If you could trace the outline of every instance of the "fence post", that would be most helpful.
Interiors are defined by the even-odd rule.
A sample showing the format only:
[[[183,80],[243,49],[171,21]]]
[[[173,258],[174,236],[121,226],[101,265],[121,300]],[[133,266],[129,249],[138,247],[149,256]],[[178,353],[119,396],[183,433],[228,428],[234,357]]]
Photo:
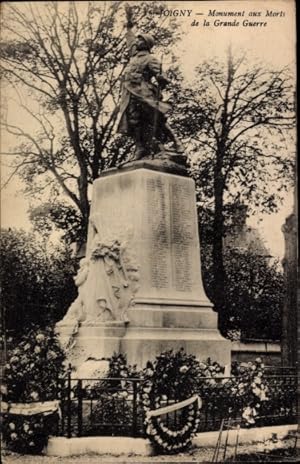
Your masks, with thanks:
[[[81,437],[82,435],[82,395],[82,381],[80,378],[78,381],[78,408],[77,412],[78,416],[78,437]]]
[[[137,381],[135,380],[133,380],[133,415],[132,430],[132,434],[134,438],[137,434]]]
[[[63,428],[63,403],[62,394],[63,388],[62,390],[61,380],[59,376],[60,375],[57,375],[56,380],[56,384],[55,397],[57,401],[59,398],[59,407],[61,412],[58,416],[56,432],[56,436],[60,434],[60,429],[62,432]]]
[[[67,388],[67,437],[70,438],[71,438],[71,370],[69,365],[68,375]]]
[[[65,432],[65,377],[61,382],[61,414],[62,412],[61,421],[61,435],[64,436]]]

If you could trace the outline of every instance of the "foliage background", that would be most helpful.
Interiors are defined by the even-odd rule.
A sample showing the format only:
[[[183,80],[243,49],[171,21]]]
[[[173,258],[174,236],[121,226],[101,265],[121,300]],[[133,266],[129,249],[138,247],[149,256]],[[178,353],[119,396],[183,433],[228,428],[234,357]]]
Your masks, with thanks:
[[[227,338],[244,341],[248,339],[280,341],[282,332],[282,310],[284,298],[284,291],[283,274],[277,259],[269,263],[269,258],[263,255],[258,255],[250,250],[242,250],[227,248],[224,251],[224,263],[227,277],[225,286],[226,298],[226,305],[224,309],[224,317],[222,331]],[[202,249],[202,269],[204,285],[208,296],[213,303],[215,298],[212,268],[211,247],[207,244],[204,252]]]
[[[14,336],[19,337],[33,325],[38,325],[43,328],[61,319],[77,293],[73,278],[77,263],[71,256],[71,252],[64,245],[48,246],[47,241],[41,239],[35,234],[13,229],[1,230],[0,241],[0,253],[1,267],[0,271],[1,291],[1,302],[2,320],[8,333],[12,332]]]

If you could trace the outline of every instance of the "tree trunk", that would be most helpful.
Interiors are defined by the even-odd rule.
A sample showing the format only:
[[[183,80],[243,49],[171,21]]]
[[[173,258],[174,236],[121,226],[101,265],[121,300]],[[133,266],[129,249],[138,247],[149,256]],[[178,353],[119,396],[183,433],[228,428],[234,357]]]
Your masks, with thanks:
[[[72,111],[73,117],[73,123],[71,122],[70,113],[66,100],[64,99],[61,105],[65,119],[67,129],[71,144],[73,148],[75,156],[78,162],[80,174],[77,180],[79,194],[79,198],[80,210],[82,215],[85,232],[85,236],[87,239],[88,224],[90,207],[88,199],[88,172],[85,158],[80,145],[80,136],[79,121],[78,108],[75,104]]]
[[[87,176],[81,174],[79,178],[78,179],[78,188],[79,192],[80,208],[83,220],[83,222],[85,230],[85,237],[87,238],[88,225],[89,217],[90,207],[88,199],[88,187]]]
[[[297,269],[297,223],[296,214],[292,213],[286,220],[282,228],[285,240],[285,255],[283,261],[285,289],[285,295],[284,304],[282,310],[282,327],[281,350],[281,358],[283,366],[297,366],[297,329],[298,325],[297,320],[297,298],[298,294]]]
[[[212,252],[213,266],[214,292],[214,301],[215,308],[219,315],[218,322],[220,331],[224,332],[225,308],[225,272],[223,260],[223,233],[224,227],[223,202],[224,184],[221,169],[221,158],[219,155],[218,158],[215,169],[214,178],[215,204],[213,227],[214,232],[213,239],[213,248]]]

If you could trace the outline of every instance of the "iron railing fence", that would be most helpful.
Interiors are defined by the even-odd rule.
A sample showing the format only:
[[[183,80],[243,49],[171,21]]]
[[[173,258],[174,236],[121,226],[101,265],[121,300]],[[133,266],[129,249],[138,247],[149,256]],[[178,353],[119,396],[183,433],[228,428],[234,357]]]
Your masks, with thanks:
[[[284,366],[268,365],[263,367],[266,375],[296,375],[297,373],[297,367],[295,366]]]
[[[268,375],[263,377],[261,383],[258,387],[266,386],[265,401],[260,401],[258,397],[249,390],[249,379],[244,377],[234,378],[230,377],[226,378],[213,379],[204,379],[202,385],[199,389],[199,394],[202,399],[203,405],[201,412],[201,420],[199,426],[199,431],[203,431],[218,430],[223,419],[231,419],[236,421],[241,419],[241,412],[248,402],[251,394],[250,405],[255,421],[251,425],[256,426],[290,424],[296,422],[297,412],[297,375]]]
[[[68,437],[93,435],[114,436],[128,436],[141,437],[145,435],[144,422],[145,418],[142,401],[142,392],[143,378],[116,378],[76,379],[71,377],[71,371],[66,378],[59,381],[59,395],[61,403],[61,417],[59,427],[59,434]],[[218,430],[223,419],[231,417],[234,421],[241,419],[241,411],[245,403],[245,395],[250,395],[244,391],[247,387],[247,381],[245,377],[236,378],[228,377],[209,378],[205,377],[199,385],[198,393],[202,400],[202,406],[200,414],[199,432]],[[264,376],[263,381],[267,386],[266,401],[256,401],[254,394],[252,404],[255,410],[255,426],[288,424],[296,422],[297,412],[297,375],[272,375]],[[180,410],[166,415],[162,418],[168,427],[175,428],[181,421]],[[161,407],[171,405],[174,401],[168,399],[160,404]]]
[[[141,433],[143,418],[139,391],[140,389],[140,379],[132,378],[128,379],[120,378],[98,378],[72,379],[69,373],[68,378],[60,380],[61,392],[60,396],[61,407],[60,434],[69,438],[73,436],[91,436],[95,435],[112,436],[139,436]]]

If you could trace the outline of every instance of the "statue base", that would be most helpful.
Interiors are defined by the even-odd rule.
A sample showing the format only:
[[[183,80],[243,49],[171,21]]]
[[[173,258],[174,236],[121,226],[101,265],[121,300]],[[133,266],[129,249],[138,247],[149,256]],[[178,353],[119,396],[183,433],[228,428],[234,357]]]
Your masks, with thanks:
[[[220,335],[217,322],[217,315],[205,293],[202,281],[195,190],[194,181],[187,176],[186,168],[169,159],[142,159],[105,172],[94,182],[87,247],[87,258],[93,254],[95,238],[103,244],[111,242],[118,243],[121,255],[119,266],[112,267],[107,274],[101,263],[91,264],[89,277],[88,292],[83,288],[81,293],[88,309],[85,313],[91,322],[89,326],[82,322],[74,339],[75,344],[69,356],[70,361],[77,364],[89,356],[100,358],[112,356],[114,352],[126,354],[129,364],[137,364],[140,369],[164,350],[183,348],[204,362],[208,357],[224,366],[230,364],[230,342]],[[113,297],[117,298],[120,309],[125,307],[129,323],[109,320],[101,325],[99,319],[89,316],[100,314],[97,304]],[[107,306],[113,316],[113,304]],[[106,288],[100,285],[105,280]]]
[[[144,168],[145,169],[184,176],[188,176],[188,172],[185,163],[178,163],[178,159],[183,159],[182,155],[178,154],[173,154],[172,156],[162,157],[158,158],[146,157],[142,158],[144,159],[128,161],[122,163],[117,167],[108,169],[101,174],[101,178],[114,174],[126,172]]]
[[[152,361],[165,350],[172,350],[176,351],[183,348],[186,353],[193,355],[200,361],[205,361],[209,358],[220,363],[223,366],[230,366],[230,343],[222,337],[216,329],[199,329],[197,330],[185,328],[151,328],[139,327],[137,328],[129,327],[125,335],[121,341],[121,352],[125,353],[129,364],[137,364],[138,367],[144,368],[148,360]]]
[[[230,365],[230,342],[221,336],[217,327],[218,316],[206,302],[194,306],[188,299],[179,303],[171,300],[162,302],[136,302],[133,308],[129,310],[128,314],[130,321],[120,345],[121,352],[126,353],[129,364],[136,364],[140,367],[145,367],[147,361],[152,360],[163,351],[172,349],[177,350],[183,348],[189,354],[195,355],[198,360],[204,361],[209,357],[223,366]]]
[[[67,362],[71,364],[76,370],[86,362],[90,358],[94,358],[98,360],[110,358],[115,353],[119,353],[121,350],[121,340],[124,336],[126,331],[126,323],[113,321],[108,323],[89,325],[82,324],[72,338],[70,339],[70,326],[60,326],[59,338],[63,347],[70,340],[70,343],[66,350],[67,356]]]

